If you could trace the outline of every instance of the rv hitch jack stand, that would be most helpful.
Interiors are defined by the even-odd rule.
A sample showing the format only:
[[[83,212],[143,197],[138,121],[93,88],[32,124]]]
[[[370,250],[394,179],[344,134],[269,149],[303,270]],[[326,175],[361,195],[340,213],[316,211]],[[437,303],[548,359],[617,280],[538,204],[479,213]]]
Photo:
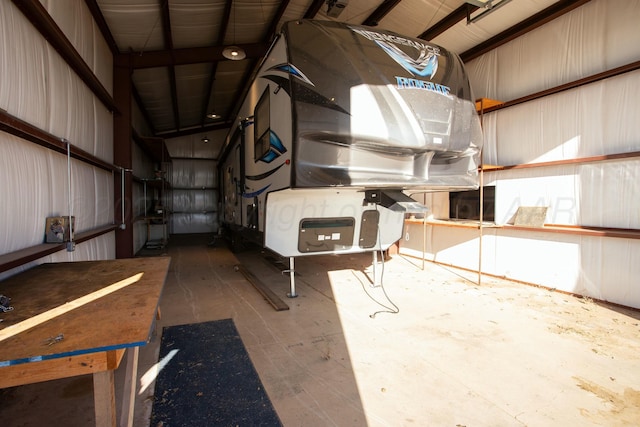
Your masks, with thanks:
[[[379,285],[378,278],[378,274],[377,270],[378,262],[377,251],[375,250],[371,253],[373,254],[372,265],[373,280],[371,285],[370,286],[371,288],[376,287]]]
[[[287,270],[283,271],[289,273],[290,277],[290,291],[291,292],[287,293],[287,297],[291,298],[295,298],[298,296],[295,289],[295,276],[294,257],[290,257],[289,260],[289,270]]]

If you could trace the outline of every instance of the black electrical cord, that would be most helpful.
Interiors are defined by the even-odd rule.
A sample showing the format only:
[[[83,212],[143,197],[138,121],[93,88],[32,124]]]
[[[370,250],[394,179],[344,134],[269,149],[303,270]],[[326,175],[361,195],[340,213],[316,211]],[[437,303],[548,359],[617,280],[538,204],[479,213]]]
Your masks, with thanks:
[[[400,311],[398,306],[392,301],[388,295],[384,286],[384,270],[385,256],[384,252],[381,248],[381,242],[380,229],[379,225],[377,229],[378,245],[380,248],[380,253],[382,261],[382,265],[380,275],[380,287],[386,299],[391,307],[382,303],[369,294],[365,288],[363,283],[362,285],[365,292],[370,299],[380,306],[384,308],[384,310],[380,310],[373,313],[368,316],[373,319],[376,315],[381,313],[398,314]],[[378,209],[376,204],[376,206],[376,212]],[[373,267],[375,270],[375,265]]]

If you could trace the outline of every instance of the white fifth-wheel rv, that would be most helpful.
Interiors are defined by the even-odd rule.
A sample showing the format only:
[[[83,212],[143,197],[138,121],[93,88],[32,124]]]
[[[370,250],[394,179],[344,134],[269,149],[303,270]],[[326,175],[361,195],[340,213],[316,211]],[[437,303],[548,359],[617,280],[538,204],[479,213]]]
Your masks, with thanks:
[[[320,254],[385,250],[402,237],[404,214],[425,211],[425,207],[408,197],[405,192],[475,189],[478,185],[477,172],[482,136],[473,96],[463,64],[457,55],[429,42],[371,28],[334,22],[303,20],[286,23],[264,60],[239,110],[236,123],[226,139],[219,162],[222,227],[236,241],[248,238],[293,261],[293,257]]]

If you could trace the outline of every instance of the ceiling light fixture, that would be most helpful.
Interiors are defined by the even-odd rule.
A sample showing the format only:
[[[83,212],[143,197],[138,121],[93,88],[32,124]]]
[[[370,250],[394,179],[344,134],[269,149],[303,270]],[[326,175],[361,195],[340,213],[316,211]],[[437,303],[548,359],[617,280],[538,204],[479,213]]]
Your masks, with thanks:
[[[233,15],[232,19],[233,23],[233,41],[232,45],[224,48],[222,52],[222,56],[230,60],[241,60],[246,58],[246,54],[243,49],[235,45],[236,41],[235,39],[236,29],[236,19],[235,2],[233,2]]]
[[[206,136],[202,138],[201,141],[206,144],[207,143],[209,142],[209,138]]]
[[[229,46],[225,48],[224,47],[222,54],[225,58],[232,60],[241,60],[246,58],[246,54],[244,50],[241,48],[237,46]]]
[[[206,117],[210,119],[217,119],[221,118],[221,116],[213,112],[207,114]]]

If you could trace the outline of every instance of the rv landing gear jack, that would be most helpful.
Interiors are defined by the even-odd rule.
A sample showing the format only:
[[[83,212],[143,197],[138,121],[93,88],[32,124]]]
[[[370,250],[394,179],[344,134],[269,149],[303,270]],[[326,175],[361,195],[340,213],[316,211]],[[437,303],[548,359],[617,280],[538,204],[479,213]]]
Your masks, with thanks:
[[[289,273],[290,279],[290,291],[291,292],[287,293],[287,297],[291,298],[295,298],[299,295],[296,293],[295,286],[295,276],[294,257],[289,257],[289,270],[285,270],[281,273]]]

